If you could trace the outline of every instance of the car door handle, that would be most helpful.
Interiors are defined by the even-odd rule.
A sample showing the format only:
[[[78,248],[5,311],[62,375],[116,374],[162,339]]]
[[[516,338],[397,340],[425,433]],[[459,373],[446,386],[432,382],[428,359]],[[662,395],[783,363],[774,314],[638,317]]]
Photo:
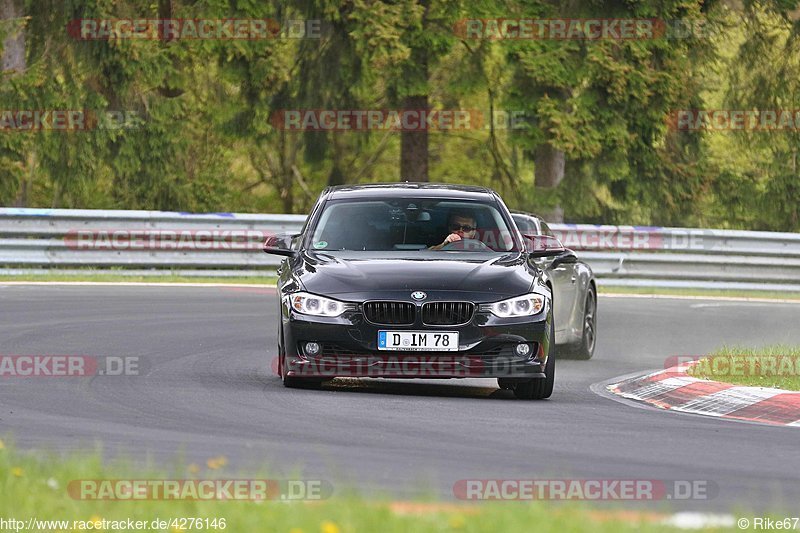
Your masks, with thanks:
[[[571,283],[575,283],[577,279],[577,276],[573,274],[571,278]]]

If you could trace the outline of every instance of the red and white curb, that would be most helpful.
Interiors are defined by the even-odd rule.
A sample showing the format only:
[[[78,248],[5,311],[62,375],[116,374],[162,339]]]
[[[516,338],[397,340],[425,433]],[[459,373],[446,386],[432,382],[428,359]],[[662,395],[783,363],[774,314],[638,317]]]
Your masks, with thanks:
[[[691,363],[646,375],[632,378],[606,386],[607,391],[625,398],[642,402],[666,410],[777,425],[800,427],[800,393],[770,388],[739,386],[692,377],[686,373]]]

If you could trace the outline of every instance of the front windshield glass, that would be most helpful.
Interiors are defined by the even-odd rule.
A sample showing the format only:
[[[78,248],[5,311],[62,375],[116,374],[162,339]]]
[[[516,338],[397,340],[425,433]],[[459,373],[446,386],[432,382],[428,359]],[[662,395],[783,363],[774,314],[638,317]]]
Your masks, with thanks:
[[[402,252],[426,251],[444,253],[453,252],[504,253],[518,250],[512,232],[497,207],[493,204],[471,201],[439,199],[405,198],[375,199],[361,199],[334,200],[327,203],[314,229],[308,246],[313,250],[328,252],[343,251]]]

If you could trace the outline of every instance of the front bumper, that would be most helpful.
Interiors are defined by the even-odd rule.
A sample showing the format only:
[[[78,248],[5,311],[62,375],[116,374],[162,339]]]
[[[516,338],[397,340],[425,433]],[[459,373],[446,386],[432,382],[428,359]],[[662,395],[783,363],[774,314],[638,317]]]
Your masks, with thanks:
[[[545,366],[550,343],[551,306],[547,305],[543,311],[532,317],[510,318],[501,319],[487,312],[477,311],[469,323],[461,326],[426,326],[419,323],[407,325],[378,325],[368,322],[359,310],[345,312],[342,316],[334,318],[313,317],[300,314],[284,306],[282,310],[285,362],[282,370],[286,376],[330,379],[336,377],[423,378],[427,379],[480,377],[485,378],[544,378]],[[440,331],[456,331],[460,334],[458,352],[407,352],[378,350],[377,343],[379,330]],[[316,342],[321,348],[318,354],[309,355],[304,346],[309,342]],[[517,355],[516,346],[527,343],[529,350],[526,355]]]

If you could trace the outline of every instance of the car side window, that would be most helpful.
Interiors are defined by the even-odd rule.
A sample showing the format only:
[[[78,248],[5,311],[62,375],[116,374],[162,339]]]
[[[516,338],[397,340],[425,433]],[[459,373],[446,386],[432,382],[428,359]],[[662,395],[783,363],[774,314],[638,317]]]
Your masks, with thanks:
[[[541,221],[541,233],[548,236],[555,237],[555,236],[552,231],[547,224],[547,223],[542,220]]]

